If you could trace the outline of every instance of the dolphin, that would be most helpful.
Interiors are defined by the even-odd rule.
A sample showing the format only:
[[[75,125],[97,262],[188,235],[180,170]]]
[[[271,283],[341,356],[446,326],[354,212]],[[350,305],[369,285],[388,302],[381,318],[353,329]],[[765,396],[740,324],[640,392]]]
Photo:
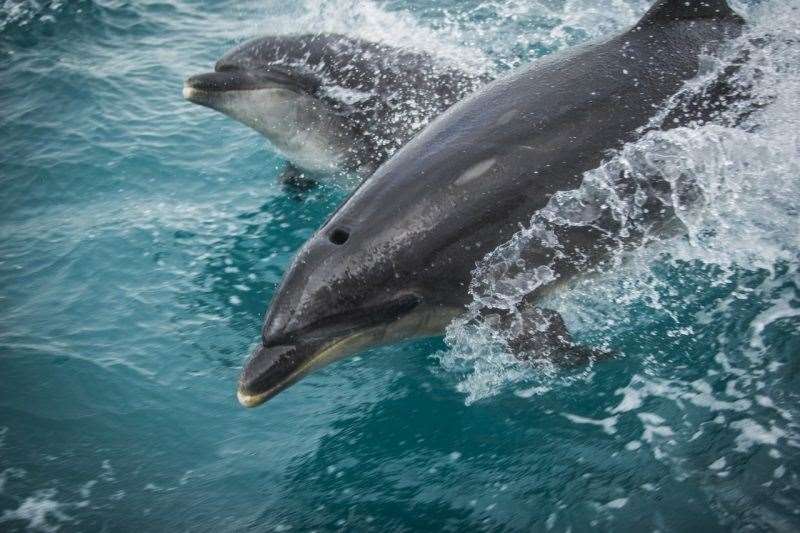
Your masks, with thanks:
[[[301,170],[319,174],[341,171],[368,175],[434,117],[471,92],[486,80],[485,76],[471,75],[457,68],[442,64],[426,53],[414,52],[338,34],[311,34],[303,35],[267,36],[247,42],[228,52],[216,63],[214,72],[191,76],[185,80],[183,94],[188,101],[214,109],[258,131],[268,139],[275,150],[290,162],[283,179],[295,178]]]
[[[508,240],[558,193],[580,188],[585,173],[602,165],[610,153],[639,138],[659,111],[700,71],[701,55],[741,33],[744,22],[723,0],[660,0],[626,32],[549,56],[483,87],[442,114],[363,182],[336,212],[300,249],[274,296],[265,319],[260,343],[245,363],[238,385],[238,400],[245,406],[257,406],[320,366],[359,351],[412,338],[441,335],[448,324],[463,313],[470,300],[471,273],[481,259]],[[566,229],[557,251],[544,246],[528,250],[528,266],[556,264],[555,276],[564,281],[579,272],[579,264],[599,261],[603,254],[603,233],[586,226]],[[535,308],[527,333],[538,338],[532,345],[554,343],[562,351],[574,347],[562,322],[551,310]],[[691,105],[685,113],[675,114],[662,128],[698,120]],[[536,304],[545,288],[535,290],[525,302]]]

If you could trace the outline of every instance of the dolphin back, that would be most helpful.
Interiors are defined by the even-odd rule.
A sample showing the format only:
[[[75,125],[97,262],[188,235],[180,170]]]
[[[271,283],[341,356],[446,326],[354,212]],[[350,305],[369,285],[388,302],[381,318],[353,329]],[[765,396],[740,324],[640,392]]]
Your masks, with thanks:
[[[729,6],[726,0],[660,0],[649,10],[640,21],[639,25],[656,24],[663,24],[672,21],[702,19],[713,19],[717,20],[730,19],[737,19],[742,22],[741,17]]]
[[[558,192],[578,188],[585,172],[598,167],[610,152],[635,139],[665,105],[700,68],[700,54],[741,33],[741,20],[724,2],[683,0],[659,2],[635,27],[622,34],[553,54],[481,88],[439,117],[377,170],[317,233],[320,240],[340,226],[351,229],[350,254],[362,254],[365,265],[375,250],[385,250],[387,264],[393,265],[402,281],[424,287],[419,291],[455,307],[469,303],[468,287],[476,262],[507,240]],[[693,117],[684,112],[665,128],[686,125]],[[543,251],[540,262],[547,265],[550,256]]]

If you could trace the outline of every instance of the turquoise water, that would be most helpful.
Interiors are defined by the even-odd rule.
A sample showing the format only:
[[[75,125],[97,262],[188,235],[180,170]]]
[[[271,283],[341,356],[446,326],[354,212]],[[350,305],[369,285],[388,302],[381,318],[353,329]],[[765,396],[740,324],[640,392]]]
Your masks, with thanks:
[[[264,310],[293,253],[348,192],[329,184],[301,197],[286,192],[274,181],[283,164],[250,129],[180,99],[182,78],[205,70],[229,47],[261,32],[334,30],[430,50],[466,68],[499,70],[630,24],[646,9],[646,1],[426,2],[161,2],[8,0],[0,8],[0,426],[0,529],[13,531],[316,530],[790,531],[800,528],[800,251],[798,215],[800,164],[797,45],[787,38],[754,55],[762,71],[758,82],[777,95],[750,132],[709,127],[666,138],[670,151],[706,184],[710,202],[685,219],[690,234],[638,252],[609,274],[580,282],[553,300],[580,339],[613,347],[619,357],[587,369],[524,370],[485,350],[480,336],[455,324],[446,337],[378,349],[322,369],[257,410],[243,410],[234,400],[240,366],[257,337]],[[736,4],[760,32],[797,39],[797,4]]]

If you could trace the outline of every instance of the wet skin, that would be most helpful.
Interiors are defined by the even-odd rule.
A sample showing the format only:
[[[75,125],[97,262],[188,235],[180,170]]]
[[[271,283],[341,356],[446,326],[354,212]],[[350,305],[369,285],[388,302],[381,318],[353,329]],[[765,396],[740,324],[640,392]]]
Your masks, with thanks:
[[[599,166],[609,152],[641,136],[641,129],[683,84],[698,73],[700,53],[740,33],[743,21],[721,2],[659,2],[632,30],[549,57],[485,87],[447,111],[400,150],[367,179],[299,251],[273,299],[263,327],[261,343],[244,366],[237,394],[242,405],[257,406],[317,367],[357,351],[410,338],[442,334],[444,328],[470,301],[468,288],[475,263],[512,236],[558,191],[577,189],[584,173]],[[597,249],[597,235],[591,231],[575,231],[563,235],[564,258],[556,263],[559,277],[569,278],[576,270],[573,260]],[[553,261],[552,249],[529,250],[528,265],[549,264]],[[684,124],[690,117],[679,115],[668,127]]]
[[[471,75],[456,68],[445,65],[423,52],[414,52],[337,34],[268,36],[247,42],[224,55],[215,65],[215,71],[186,78],[183,95],[191,102],[217,110],[263,134],[279,152],[298,168],[319,173],[351,170],[366,177],[393,152],[414,135],[424,124],[487,81],[485,76]]]

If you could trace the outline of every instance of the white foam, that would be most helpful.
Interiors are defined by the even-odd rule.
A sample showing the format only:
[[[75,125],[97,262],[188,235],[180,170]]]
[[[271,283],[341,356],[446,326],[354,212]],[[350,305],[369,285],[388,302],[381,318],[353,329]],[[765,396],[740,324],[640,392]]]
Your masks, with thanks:
[[[637,440],[632,440],[634,441],[630,441],[626,444],[625,449],[629,451],[635,451],[641,448],[641,442]]]
[[[603,419],[593,419],[571,414],[566,413],[562,415],[572,422],[578,424],[587,424],[601,427],[606,434],[613,435],[616,431],[616,425],[618,421],[618,417],[614,416]]]
[[[56,493],[55,489],[44,489],[36,492],[22,501],[17,509],[7,510],[0,516],[0,522],[26,521],[29,529],[48,532],[48,533],[57,531],[63,523],[74,521],[72,517],[66,514],[64,510],[87,506],[87,502],[71,503],[65,503],[54,500]]]
[[[739,430],[740,434],[736,438],[736,450],[740,452],[748,452],[753,447],[759,445],[768,445],[773,446],[777,444],[779,440],[787,435],[786,431],[774,425],[768,428],[751,418],[734,421],[730,425],[731,428]]]
[[[581,189],[556,195],[545,210],[508,242],[488,255],[473,272],[472,303],[467,313],[449,326],[445,340],[450,350],[438,356],[444,368],[460,375],[459,390],[465,393],[467,403],[496,394],[509,385],[523,385],[517,396],[530,397],[537,391],[590,379],[591,372],[565,379],[565,373],[541,362],[534,367],[520,363],[506,350],[507,333],[482,319],[480,310],[488,306],[516,313],[516,307],[525,295],[554,281],[554,269],[547,266],[526,269],[523,252],[531,246],[555,246],[552,224],[587,223],[586,216],[600,211],[586,208],[593,205],[609,207],[621,224],[620,237],[643,230],[637,199],[614,193],[614,181],[623,169],[641,177],[657,173],[670,183],[674,192],[691,185],[700,198],[688,206],[676,194],[662,199],[673,207],[684,231],[632,251],[622,249],[598,275],[572,281],[568,291],[554,291],[544,304],[561,312],[570,330],[580,335],[585,329],[604,339],[623,327],[647,328],[646,322],[624,323],[629,320],[646,321],[648,316],[629,317],[623,309],[642,304],[659,314],[676,318],[670,307],[678,304],[675,292],[653,266],[702,264],[720,271],[710,286],[725,286],[740,270],[774,272],[788,263],[791,275],[797,275],[800,238],[796,205],[800,205],[800,156],[800,113],[795,103],[800,99],[800,48],[793,23],[798,1],[786,6],[773,2],[751,15],[751,31],[736,44],[749,53],[749,61],[739,74],[744,85],[753,84],[753,101],[771,103],[748,119],[743,128],[712,124],[652,132],[625,147],[599,169],[586,173]],[[712,410],[747,411],[753,402],[742,396],[722,399],[702,383],[690,384],[649,381],[646,391],[627,389],[614,412],[622,413],[640,408],[645,394],[666,394]],[[751,347],[763,350],[763,333],[771,324],[800,315],[790,290],[779,296],[771,295],[773,285],[766,281],[759,293],[775,299],[773,305],[752,321]],[[707,73],[687,85],[694,91],[724,67],[724,63],[708,57]],[[695,326],[683,324],[659,333],[665,338],[691,337],[697,334]],[[739,298],[756,296],[753,288],[743,288],[718,306],[734,307]],[[707,325],[726,309],[709,309],[698,315],[698,324]],[[735,369],[724,352],[716,357],[729,371],[747,374],[747,369]]]
[[[5,491],[5,487],[8,481],[14,479],[20,479],[26,476],[27,473],[24,469],[12,467],[11,468],[7,468],[0,472],[0,495]]]
[[[709,469],[717,471],[724,469],[727,463],[725,458],[720,458],[709,465]]]
[[[2,31],[8,26],[15,25],[19,27],[25,27],[36,21],[47,23],[55,23],[56,19],[53,15],[59,12],[64,4],[64,2],[57,0],[46,2],[42,2],[35,0],[19,0],[17,1],[5,1],[0,7],[0,31]]]
[[[381,42],[397,47],[432,53],[434,58],[476,72],[482,72],[489,61],[483,52],[473,47],[463,45],[458,26],[454,25],[447,28],[441,27],[434,31],[409,11],[403,10],[392,10],[377,2],[360,0],[307,0],[296,4],[283,16],[273,14],[261,23],[247,29],[247,37],[270,33],[330,32],[351,35],[375,42]]]
[[[624,507],[628,502],[628,498],[619,498],[606,503],[605,506],[608,509],[620,509]]]
[[[751,321],[751,325],[753,332],[750,343],[753,348],[758,349],[763,349],[766,347],[763,335],[766,328],[778,321],[794,317],[800,316],[800,308],[796,307],[792,307],[790,303],[793,299],[793,294],[788,290],[784,293],[785,297],[777,301],[768,309],[762,312]]]

